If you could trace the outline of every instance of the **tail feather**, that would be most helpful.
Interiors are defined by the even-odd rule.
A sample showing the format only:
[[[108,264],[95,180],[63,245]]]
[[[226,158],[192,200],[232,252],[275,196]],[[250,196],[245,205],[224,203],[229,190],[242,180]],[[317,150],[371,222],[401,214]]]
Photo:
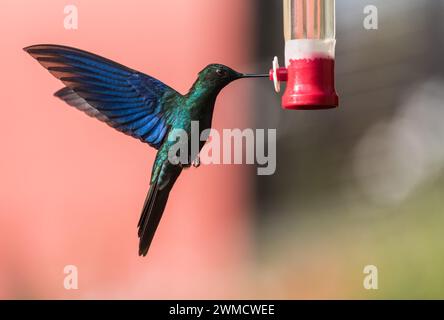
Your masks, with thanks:
[[[179,167],[174,167],[174,172],[172,172],[166,185],[159,185],[157,180],[151,184],[149,192],[146,198],[138,225],[138,235],[140,239],[139,246],[139,256],[146,256],[147,253],[164,211],[170,192],[182,169]]]

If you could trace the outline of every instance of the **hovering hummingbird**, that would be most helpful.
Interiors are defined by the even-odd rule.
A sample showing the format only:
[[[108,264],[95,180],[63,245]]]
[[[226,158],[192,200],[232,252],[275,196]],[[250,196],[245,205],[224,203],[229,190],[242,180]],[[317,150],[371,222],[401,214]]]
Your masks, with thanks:
[[[71,47],[56,45],[36,45],[23,48],[52,74],[66,86],[53,94],[74,107],[124,133],[140,140],[158,150],[153,166],[149,191],[145,200],[138,225],[139,255],[146,255],[166,205],[171,190],[181,172],[192,163],[198,165],[198,159],[191,159],[191,153],[187,154],[188,164],[174,164],[168,160],[169,151],[176,139],[167,139],[174,129],[185,130],[191,138],[191,121],[198,121],[200,132],[211,127],[212,117],[216,98],[220,91],[231,82],[241,78],[268,77],[268,74],[242,74],[222,64],[210,64],[203,69],[187,94],[183,95],[155,78],[94,54]],[[199,147],[199,151],[206,142],[202,141]]]

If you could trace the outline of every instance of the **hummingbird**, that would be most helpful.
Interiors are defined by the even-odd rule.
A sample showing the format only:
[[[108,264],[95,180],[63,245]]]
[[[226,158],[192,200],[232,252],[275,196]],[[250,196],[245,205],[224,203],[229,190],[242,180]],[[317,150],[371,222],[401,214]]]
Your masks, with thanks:
[[[138,224],[139,256],[146,256],[166,206],[169,194],[182,171],[192,165],[199,166],[199,158],[189,152],[186,156],[189,161],[185,163],[172,163],[169,159],[169,152],[176,140],[170,136],[175,129],[185,130],[191,140],[191,121],[198,121],[200,133],[211,126],[216,99],[221,90],[230,83],[240,78],[268,77],[268,74],[242,74],[222,64],[210,64],[200,71],[196,80],[189,91],[184,95],[155,78],[95,54],[68,46],[42,44],[23,48],[55,77],[62,81],[64,87],[53,94],[69,105],[99,120],[120,131],[141,141],[158,150],[152,168],[149,190],[144,203]],[[205,143],[205,139],[199,143],[199,152]]]

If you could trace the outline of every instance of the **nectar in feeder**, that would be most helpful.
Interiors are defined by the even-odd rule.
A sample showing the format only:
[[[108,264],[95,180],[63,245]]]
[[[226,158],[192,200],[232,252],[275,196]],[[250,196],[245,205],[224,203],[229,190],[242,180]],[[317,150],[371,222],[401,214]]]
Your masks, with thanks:
[[[278,81],[288,81],[282,100],[282,104],[285,109],[312,110],[334,108],[338,106],[338,97],[335,91],[334,79],[335,39],[335,0],[284,0],[284,24],[285,46],[285,68],[278,68],[276,58],[270,76],[275,82],[275,89],[279,88]]]

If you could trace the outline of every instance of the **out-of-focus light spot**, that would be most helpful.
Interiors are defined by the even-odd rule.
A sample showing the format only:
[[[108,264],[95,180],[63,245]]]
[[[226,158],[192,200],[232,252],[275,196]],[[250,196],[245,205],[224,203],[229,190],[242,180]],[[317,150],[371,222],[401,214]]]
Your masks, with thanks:
[[[418,185],[436,175],[444,166],[444,109],[442,105],[444,98],[444,83],[439,80],[430,80],[413,88],[400,109],[394,116],[392,121],[378,123],[370,128],[358,144],[355,150],[354,167],[354,173],[360,189],[369,199],[379,204],[396,204],[406,199],[415,189]]]
[[[431,174],[436,174],[436,171],[442,169],[444,165],[444,86],[444,81],[440,80],[429,80],[413,91],[406,101],[403,108],[399,113],[399,118],[404,119],[409,125],[409,129],[415,132],[415,133],[421,141],[426,156],[428,173]]]
[[[398,122],[394,123],[381,123],[377,124],[370,129],[358,145],[355,152],[354,171],[358,183],[365,195],[375,202],[383,204],[388,204],[397,203],[405,199],[414,188],[422,177],[424,169],[424,161],[421,143],[413,133],[408,131],[402,123]]]

